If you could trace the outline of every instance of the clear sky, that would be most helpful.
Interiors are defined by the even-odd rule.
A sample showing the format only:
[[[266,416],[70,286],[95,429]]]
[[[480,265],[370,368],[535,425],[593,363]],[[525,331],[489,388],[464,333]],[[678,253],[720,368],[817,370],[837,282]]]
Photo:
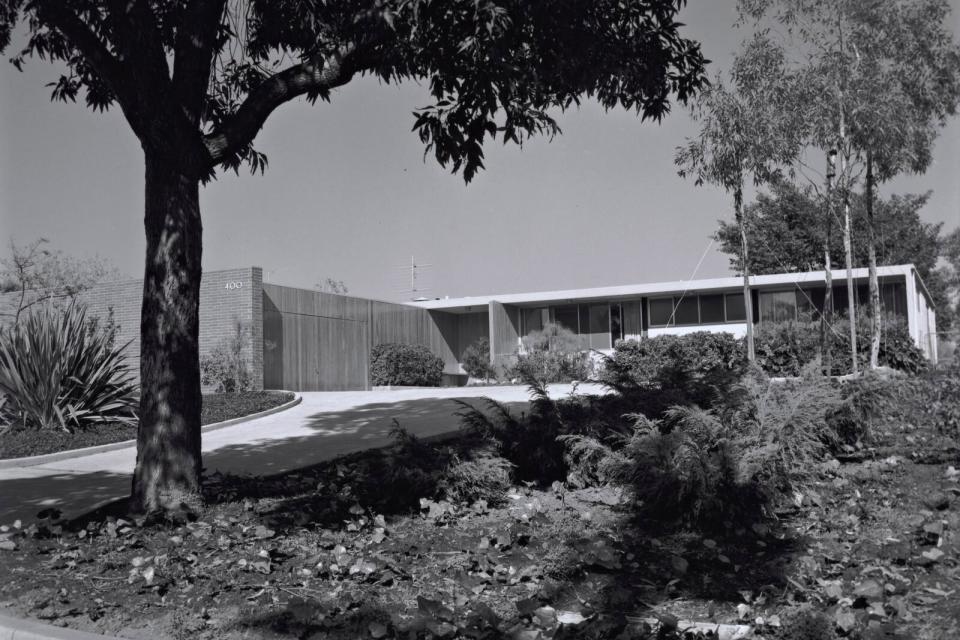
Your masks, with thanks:
[[[263,266],[266,281],[306,287],[326,277],[343,280],[354,294],[397,300],[409,297],[409,265],[412,255],[421,265],[418,282],[424,295],[435,297],[611,285],[688,278],[709,245],[718,218],[730,218],[731,200],[724,192],[677,177],[673,162],[674,148],[697,130],[679,106],[658,126],[621,111],[607,113],[592,103],[558,117],[564,133],[551,142],[539,138],[522,147],[487,145],[486,169],[469,185],[423,157],[423,147],[411,130],[413,109],[426,103],[424,88],[415,85],[387,86],[365,77],[335,91],[331,104],[290,103],[273,114],[256,144],[270,156],[266,176],[224,175],[202,191],[205,270],[251,265]],[[0,62],[0,235],[24,243],[42,235],[58,248],[80,256],[102,255],[131,277],[139,277],[143,262],[143,165],[140,147],[118,110],[96,115],[80,105],[50,103],[47,83],[56,79],[56,69],[35,59],[21,73]],[[935,192],[921,217],[960,226],[960,123],[955,117],[937,141],[934,164],[925,176],[903,178],[883,188],[885,192]],[[692,0],[681,15],[688,36],[700,40],[714,70],[727,64],[746,32],[733,28],[735,0]],[[728,274],[727,260],[711,247],[697,273],[698,278]],[[960,0],[951,0],[953,31],[960,34]]]

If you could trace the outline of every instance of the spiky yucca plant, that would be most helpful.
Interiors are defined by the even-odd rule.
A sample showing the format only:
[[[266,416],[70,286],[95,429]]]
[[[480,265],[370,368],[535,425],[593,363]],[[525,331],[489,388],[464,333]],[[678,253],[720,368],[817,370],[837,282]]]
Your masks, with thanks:
[[[87,321],[85,309],[81,305],[72,304],[62,310],[51,306],[37,307],[15,325],[0,329],[0,394],[6,397],[0,418],[15,428],[60,429],[71,432],[98,422],[117,422],[132,423],[136,421],[137,387],[122,353],[126,345],[115,346],[111,329]]]

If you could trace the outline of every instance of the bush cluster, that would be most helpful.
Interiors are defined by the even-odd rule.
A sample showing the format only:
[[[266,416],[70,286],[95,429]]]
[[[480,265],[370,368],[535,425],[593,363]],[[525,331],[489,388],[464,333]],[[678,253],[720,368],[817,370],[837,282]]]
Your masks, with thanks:
[[[798,376],[802,368],[819,357],[820,345],[820,322],[785,322],[781,323],[763,323],[758,328],[755,339],[757,363],[772,376]],[[914,375],[927,368],[927,360],[912,339],[905,323],[900,319],[888,316],[882,320],[882,325],[879,364]],[[851,373],[849,323],[841,316],[833,323],[831,331],[831,373],[836,376]],[[868,317],[861,315],[858,319],[857,343],[858,365],[863,370],[869,362],[871,334]]]
[[[612,355],[605,359],[600,381],[624,396],[638,399],[644,412],[652,418],[660,418],[668,407],[676,405],[696,405],[706,409],[729,395],[745,373],[747,366],[743,342],[727,333],[697,332],[681,336],[660,336],[640,341],[626,341],[618,342]]]
[[[370,359],[370,371],[371,383],[376,386],[396,385],[413,386],[440,386],[444,364],[442,359],[435,355],[426,346],[394,343],[383,343],[372,348]]]
[[[586,380],[592,377],[592,363],[588,351],[583,348],[580,337],[570,330],[556,323],[548,323],[540,330],[532,332],[522,339],[523,349],[516,354],[515,363],[507,373],[508,377],[526,380],[535,380],[542,384]]]
[[[486,380],[497,380],[496,371],[490,361],[490,347],[489,340],[485,337],[481,337],[472,344],[466,347],[461,355],[461,363],[464,370],[471,378]]]
[[[70,432],[104,422],[134,423],[139,392],[123,353],[125,345],[115,346],[116,327],[87,319],[85,309],[76,303],[63,308],[47,305],[34,308],[16,324],[0,329],[0,398],[0,422],[19,428],[59,429]]]
[[[248,356],[249,330],[243,322],[235,320],[233,334],[217,343],[209,352],[200,358],[201,383],[212,388],[217,393],[237,393],[252,390],[252,376],[248,363]]]

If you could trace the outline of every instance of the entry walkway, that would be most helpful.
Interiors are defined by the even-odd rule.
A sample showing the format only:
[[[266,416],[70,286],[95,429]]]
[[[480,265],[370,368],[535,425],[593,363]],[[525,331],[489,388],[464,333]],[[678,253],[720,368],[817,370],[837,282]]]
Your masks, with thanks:
[[[410,433],[422,437],[452,432],[459,428],[454,398],[470,401],[487,396],[521,410],[530,397],[525,386],[499,386],[347,392],[303,392],[300,405],[279,413],[203,434],[204,467],[209,471],[269,475],[311,465],[343,454],[389,444],[394,419]],[[27,524],[45,507],[56,507],[69,517],[79,515],[109,501],[128,495],[135,462],[135,447],[131,447],[25,468],[0,469],[0,524],[10,524],[18,518]],[[571,393],[571,385],[551,385],[549,391],[552,398],[566,397]],[[603,393],[597,385],[579,385],[577,393]]]

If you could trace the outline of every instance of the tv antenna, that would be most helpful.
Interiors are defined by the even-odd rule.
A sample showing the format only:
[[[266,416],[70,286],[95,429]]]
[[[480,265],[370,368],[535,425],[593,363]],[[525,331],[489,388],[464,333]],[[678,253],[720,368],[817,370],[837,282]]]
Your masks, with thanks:
[[[409,279],[409,288],[400,289],[400,293],[409,294],[411,299],[422,297],[424,293],[428,292],[430,289],[423,286],[422,280],[423,280],[424,271],[428,270],[434,266],[432,263],[426,263],[418,262],[413,255],[411,256],[409,264],[397,268],[407,272]]]

